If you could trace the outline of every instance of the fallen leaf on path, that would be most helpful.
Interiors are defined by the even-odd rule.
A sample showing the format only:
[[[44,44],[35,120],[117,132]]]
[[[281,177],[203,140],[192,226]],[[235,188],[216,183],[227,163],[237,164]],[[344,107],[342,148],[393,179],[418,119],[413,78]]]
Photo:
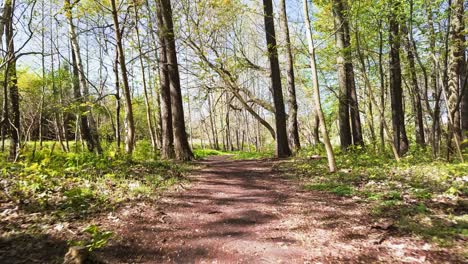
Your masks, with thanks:
[[[385,220],[381,220],[378,222],[373,224],[372,227],[373,228],[385,230],[387,230],[393,227],[394,227],[394,222],[392,220],[386,219]]]

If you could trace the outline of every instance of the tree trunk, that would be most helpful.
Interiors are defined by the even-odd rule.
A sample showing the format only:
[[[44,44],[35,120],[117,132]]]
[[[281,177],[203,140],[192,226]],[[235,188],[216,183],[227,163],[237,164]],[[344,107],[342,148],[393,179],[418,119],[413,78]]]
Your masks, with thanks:
[[[333,13],[335,20],[335,27],[339,27],[335,34],[336,42],[336,46],[339,50],[337,58],[337,66],[339,89],[338,101],[339,105],[338,110],[339,116],[339,130],[341,149],[346,150],[352,143],[352,139],[350,123],[349,116],[349,87],[347,82],[346,61],[344,52],[346,47],[345,40],[344,23],[341,10],[342,5],[340,0],[333,0]]]
[[[115,85],[116,93],[115,97],[116,103],[116,122],[115,135],[116,139],[117,151],[120,152],[121,148],[120,149],[121,143],[121,130],[120,113],[121,109],[120,96],[120,86],[119,69],[118,71],[119,65],[119,60],[118,51],[115,52],[115,57],[113,66],[113,70],[115,78]]]
[[[411,30],[411,26],[408,32],[406,25],[402,25],[402,35],[405,49],[408,61],[411,84],[411,89],[413,94],[415,122],[415,133],[416,143],[422,146],[426,145],[425,144],[425,139],[423,119],[421,96],[418,80],[418,77],[416,73],[415,61],[415,57],[414,50],[411,44],[410,38]],[[412,19],[410,16],[410,20]]]
[[[226,92],[225,97],[225,109],[226,111],[224,119],[225,118],[226,129],[225,130],[226,140],[227,148],[226,146],[227,151],[233,151],[233,146],[231,136],[230,114],[230,105],[232,98],[230,98],[229,93]]]
[[[347,16],[346,3],[342,0],[333,0],[333,13],[335,20],[335,27],[337,27],[336,36],[336,45],[339,51],[337,59],[338,68],[339,90],[339,113],[340,135],[341,146],[343,150],[347,148],[352,144],[359,145],[364,145],[362,134],[355,83],[354,72],[350,48],[351,44],[350,41],[349,24]]]
[[[440,104],[441,90],[437,83],[437,79],[438,65],[436,59],[431,59],[431,70],[428,82],[428,88],[430,87],[432,91],[432,95],[434,103],[434,107],[432,109],[429,100],[429,92],[427,88],[425,91],[425,101],[426,107],[428,111],[431,115],[432,120],[431,133],[431,144],[433,156],[435,158],[437,157],[440,151],[441,128],[440,127]],[[431,3],[426,3],[426,11],[427,15],[429,32],[428,36],[429,40],[429,50],[433,58],[435,58],[436,54],[436,35],[435,31],[433,13]]]
[[[139,26],[139,21],[138,6],[136,0],[133,0],[133,6],[135,18],[135,22],[136,24],[135,28],[137,40],[137,47],[139,54],[139,59],[142,77],[144,95],[146,111],[146,115],[148,128],[148,131],[150,135],[151,144],[154,152],[156,150],[157,144],[156,139],[156,135],[155,130],[153,125],[153,121],[151,108],[150,101],[148,93],[146,75],[143,59],[142,49],[141,44]]]
[[[42,26],[41,31],[41,56],[42,78],[42,83],[41,92],[40,107],[38,121],[38,132],[39,144],[39,148],[42,149],[43,145],[43,117],[44,113],[45,95],[46,81],[45,83],[46,78],[45,67],[45,2],[44,0],[41,4],[41,17],[42,21],[41,26]],[[52,40],[52,35],[51,38],[51,48],[53,43]],[[53,61],[53,56],[51,56],[51,61]],[[2,38],[2,35],[0,35],[0,38]]]
[[[174,134],[174,146],[176,159],[185,161],[193,159],[193,154],[189,145],[185,125],[183,106],[181,89],[177,58],[177,54],[172,17],[172,10],[170,0],[158,0],[160,10],[163,24],[162,27],[164,42],[166,49],[166,55],[168,72],[170,87],[172,122]]]
[[[408,139],[406,134],[405,121],[405,117],[403,109],[403,98],[400,58],[400,26],[398,20],[398,16],[400,5],[397,0],[392,0],[390,3],[389,32],[390,53],[389,56],[390,78],[390,91],[391,99],[393,135],[394,144],[396,147],[400,156],[407,152],[409,145]]]
[[[462,80],[465,48],[464,37],[464,24],[463,20],[464,10],[464,0],[453,0],[451,4],[451,14],[449,39],[448,70],[448,103],[447,107],[449,112],[449,118],[451,123],[449,131],[449,140],[450,142],[454,135],[456,141],[461,142],[462,137],[461,128],[460,103],[462,89],[463,85]],[[449,147],[452,143],[448,142]]]
[[[278,58],[277,46],[275,32],[274,24],[272,0],[263,0],[264,8],[264,17],[268,55],[270,64],[270,75],[272,88],[272,92],[275,109],[276,139],[276,156],[282,158],[291,156],[291,151],[289,147],[286,129],[286,115],[284,107],[283,97],[281,85],[281,79]]]
[[[365,83],[365,87],[367,91],[368,105],[369,126],[371,137],[371,141],[375,151],[375,145],[377,141],[375,133],[374,119],[373,110],[373,101],[371,97],[372,91],[371,92],[372,87],[366,82]],[[367,69],[363,53],[361,52],[360,39],[358,27],[356,25],[355,37],[357,54],[358,54],[359,61],[361,65],[361,70],[363,75],[365,75],[367,71]],[[381,55],[382,54],[379,54],[379,60]],[[383,134],[382,137],[383,139]],[[382,145],[383,147],[383,142]]]
[[[159,76],[160,84],[161,106],[161,114],[162,136],[162,142],[161,157],[164,159],[171,159],[175,157],[174,144],[174,140],[172,120],[171,98],[170,91],[170,86],[168,69],[167,58],[167,51],[164,34],[165,34],[164,28],[165,28],[160,6],[157,0],[158,5],[157,12],[157,19],[159,24],[158,35],[161,47],[159,57]]]
[[[127,154],[131,154],[133,152],[135,145],[135,126],[134,122],[132,102],[129,84],[128,79],[125,55],[123,47],[121,34],[120,27],[118,19],[118,12],[115,0],[111,0],[113,21],[116,41],[116,45],[118,50],[120,70],[121,75],[126,106],[125,120],[126,130],[125,146],[125,150]]]
[[[288,123],[288,132],[289,136],[290,146],[296,151],[300,150],[301,147],[300,142],[298,125],[297,116],[298,108],[296,96],[295,81],[294,67],[294,63],[291,45],[288,22],[285,0],[280,0],[280,19],[282,26],[282,30],[285,38],[286,52],[287,76],[288,106],[289,110]]]
[[[329,138],[324,116],[321,105],[320,93],[316,63],[315,53],[315,49],[312,36],[312,30],[309,15],[308,0],[303,0],[304,16],[305,17],[306,31],[308,43],[308,48],[310,59],[310,64],[312,73],[313,87],[313,94],[315,106],[316,113],[320,122],[321,131],[327,154],[329,169],[330,172],[336,172],[337,170],[335,159],[332,146]]]
[[[80,53],[80,47],[73,22],[72,7],[69,0],[64,0],[64,5],[65,15],[68,21],[69,27],[68,32],[72,48],[72,58],[74,82],[74,96],[77,101],[83,103],[87,103],[86,109],[85,110],[86,114],[78,113],[81,115],[80,120],[81,131],[83,139],[87,142],[88,150],[91,151],[95,151],[99,154],[103,153],[100,143],[96,125],[91,110],[91,106],[88,105],[90,97],[88,86],[84,71],[83,65]]]
[[[150,81],[153,80],[151,77],[152,70],[157,69],[157,76],[160,77],[160,72],[161,70],[159,65],[160,61],[159,60],[159,56],[158,52],[159,48],[157,44],[157,39],[153,25],[154,18],[153,17],[153,11],[150,4],[148,0],[145,0],[145,5],[148,21],[147,30],[149,31],[150,41],[152,43],[151,47],[154,48],[154,53],[155,59],[150,63],[150,57],[147,58],[149,64],[153,65],[152,67],[148,67],[148,78]],[[159,149],[162,150],[163,141],[162,136],[162,124],[161,107],[160,88],[154,83],[155,92],[156,110],[154,116],[156,126],[156,130],[155,132]],[[152,94],[151,84],[150,86],[150,94]]]
[[[382,25],[382,21],[380,21],[379,26],[379,68],[380,90],[381,88],[380,95],[380,104],[382,109],[382,113],[386,112],[385,111],[385,97],[386,91],[385,78],[385,74],[383,68],[383,38]],[[384,128],[385,116],[381,114],[380,117],[380,124],[379,128],[380,140],[380,147],[382,152],[385,151],[385,130]]]
[[[20,146],[20,124],[19,93],[17,83],[16,61],[14,45],[13,19],[14,15],[14,1],[7,0],[4,7],[6,9],[5,24],[5,39],[7,47],[6,60],[8,60],[6,74],[4,77],[7,83],[11,104],[11,112],[5,121],[9,123],[11,139],[9,159],[15,161],[16,161],[19,156]],[[7,94],[4,95],[6,98]]]
[[[208,109],[209,115],[210,127],[212,135],[213,140],[213,144],[212,148],[218,150],[219,150],[219,144],[217,132],[216,128],[216,124],[215,111],[213,108],[212,104],[211,91],[208,91],[207,93]]]
[[[464,140],[468,140],[468,72],[467,74],[468,68],[468,60],[463,60],[465,61],[463,67],[461,81],[462,79],[462,92],[461,96],[462,96],[460,108],[461,108],[461,127]],[[465,147],[468,147],[468,144],[465,144]]]

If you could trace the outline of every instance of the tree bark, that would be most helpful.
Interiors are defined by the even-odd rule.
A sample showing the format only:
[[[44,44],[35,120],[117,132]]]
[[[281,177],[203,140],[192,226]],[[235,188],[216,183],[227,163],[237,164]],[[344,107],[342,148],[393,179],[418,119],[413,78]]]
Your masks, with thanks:
[[[164,42],[166,46],[166,53],[168,68],[168,73],[170,85],[171,106],[172,114],[172,121],[174,133],[174,146],[176,159],[185,161],[193,159],[193,154],[190,148],[188,141],[185,125],[183,106],[178,65],[174,31],[172,17],[172,9],[170,0],[157,0],[163,23],[162,27]]]
[[[462,96],[460,108],[461,108],[461,126],[463,139],[466,140],[468,139],[468,72],[467,74],[468,68],[468,60],[465,60],[463,67],[461,80],[462,80]],[[468,147],[468,144],[465,144],[465,147]]]
[[[400,26],[398,20],[398,14],[400,7],[399,0],[392,0],[390,3],[389,32],[389,36],[390,52],[389,57],[390,79],[390,91],[391,99],[393,135],[394,144],[396,147],[400,156],[407,152],[409,145],[408,139],[406,134],[405,121],[405,117],[403,109],[403,98],[400,57]]]
[[[211,91],[207,91],[208,110],[209,114],[210,127],[212,135],[213,140],[213,144],[212,148],[218,150],[219,150],[219,144],[218,135],[216,127],[216,120],[215,109],[213,108],[212,101]]]
[[[342,5],[340,0],[333,0],[333,13],[335,20],[335,27],[339,27],[335,34],[336,42],[336,46],[339,50],[337,58],[337,66],[339,90],[338,97],[338,102],[339,132],[341,148],[345,151],[352,143],[352,139],[350,123],[349,116],[349,87],[347,81],[346,63],[345,54],[345,50],[346,46],[345,41],[344,23],[341,10]]]
[[[6,59],[8,62],[6,66],[7,69],[5,79],[6,80],[9,92],[11,105],[11,111],[4,121],[9,123],[11,140],[10,145],[10,150],[9,159],[15,161],[16,161],[19,156],[20,148],[20,123],[19,94],[17,82],[16,59],[14,41],[13,16],[14,18],[14,1],[7,0],[4,7],[6,16],[4,17],[5,21],[5,39],[7,48]],[[6,98],[7,94],[4,95]]]
[[[379,62],[379,67],[380,91],[380,103],[382,110],[382,114],[379,116],[380,118],[379,135],[380,133],[380,146],[382,153],[385,149],[385,129],[384,127],[385,117],[383,114],[385,111],[385,100],[386,90],[385,79],[385,75],[383,67],[384,62],[383,59],[383,38],[382,25],[382,21],[380,21],[379,26],[379,56],[378,54]]]
[[[123,47],[120,27],[118,19],[118,12],[115,0],[111,0],[112,12],[116,42],[116,45],[118,50],[120,70],[122,81],[125,100],[126,109],[125,116],[126,133],[125,144],[125,150],[127,154],[132,154],[135,146],[135,127],[133,113],[132,100],[131,96],[129,83],[128,79],[125,55]]]
[[[440,106],[441,90],[437,83],[437,79],[438,65],[436,59],[431,59],[431,70],[428,82],[428,86],[425,90],[425,102],[427,110],[431,115],[432,120],[431,133],[430,139],[433,156],[435,158],[437,157],[440,151],[441,130],[440,123]],[[426,9],[428,24],[429,31],[428,35],[429,41],[429,50],[433,58],[435,58],[436,54],[436,37],[432,7],[429,1],[426,5]],[[432,98],[434,102],[434,106],[432,109],[429,99],[429,87],[432,91]]]
[[[118,52],[116,49],[114,62],[113,66],[113,70],[115,78],[115,84],[116,94],[115,98],[116,102],[115,108],[116,106],[116,123],[115,134],[117,147],[117,151],[120,152],[121,148],[120,149],[121,143],[121,129],[120,114],[121,110],[120,93],[120,89],[119,66],[119,59]]]
[[[272,88],[272,92],[275,109],[276,140],[276,155],[281,158],[288,157],[292,154],[289,147],[286,129],[286,115],[285,111],[281,83],[281,79],[278,58],[277,46],[275,33],[272,0],[263,0],[264,10],[264,19],[266,36],[266,40],[271,73],[270,74]]]
[[[65,15],[68,21],[69,27],[68,32],[72,48],[72,58],[74,82],[74,93],[75,99],[79,102],[86,104],[85,108],[86,114],[81,114],[80,121],[81,131],[83,139],[85,140],[89,151],[95,151],[100,155],[102,151],[94,118],[91,112],[91,108],[89,100],[90,95],[81,57],[80,52],[80,48],[77,35],[76,34],[75,26],[73,22],[72,7],[69,0],[64,0],[64,5]]]
[[[402,25],[402,35],[405,49],[408,61],[411,84],[411,88],[414,98],[413,98],[415,122],[415,133],[416,143],[422,146],[426,145],[425,144],[425,137],[423,120],[422,103],[420,90],[418,81],[418,77],[416,73],[416,67],[414,50],[411,44],[410,37],[411,31],[408,31],[407,25]],[[410,20],[412,19],[410,16]]]
[[[142,80],[144,95],[146,111],[146,115],[148,128],[148,131],[150,135],[151,144],[154,152],[157,147],[157,143],[156,132],[153,123],[152,113],[150,101],[148,93],[146,74],[143,59],[142,49],[141,44],[139,26],[139,20],[138,5],[136,1],[137,0],[133,0],[133,6],[135,18],[135,28],[137,40],[137,47],[139,54],[139,59],[142,77]]]
[[[449,112],[451,125],[449,131],[449,140],[451,141],[454,135],[456,141],[461,142],[462,137],[461,126],[460,103],[462,88],[463,85],[462,80],[462,72],[464,61],[465,44],[464,43],[464,24],[463,20],[464,10],[464,0],[453,0],[450,7],[451,9],[451,14],[449,38],[448,71],[448,103],[447,107]],[[449,141],[448,146],[452,145]]]
[[[165,28],[160,6],[158,1],[156,1],[158,5],[157,10],[157,18],[159,26],[158,31],[158,37],[160,42],[159,67],[159,82],[160,86],[161,106],[162,145],[161,152],[161,157],[164,159],[172,159],[175,157],[174,142],[173,128],[172,121],[171,98],[170,93],[170,86],[168,69],[167,58],[167,52],[164,33],[165,34],[164,28]]]
[[[321,105],[320,92],[318,78],[316,63],[315,53],[315,49],[312,36],[312,30],[309,15],[308,0],[303,0],[304,16],[305,17],[306,31],[308,43],[308,48],[310,59],[310,64],[312,73],[313,87],[313,95],[315,106],[316,113],[320,122],[320,127],[324,143],[326,149],[329,169],[330,172],[336,172],[337,170],[335,159],[332,146],[329,138],[324,116]]]
[[[298,108],[296,96],[295,82],[294,65],[290,36],[288,22],[285,0],[280,0],[280,18],[282,29],[285,39],[286,52],[287,76],[287,83],[288,99],[287,101],[289,110],[288,123],[288,134],[291,148],[297,151],[301,149],[299,133],[297,116]]]
[[[336,34],[336,45],[339,51],[337,59],[339,86],[339,113],[340,135],[341,146],[343,150],[347,148],[352,144],[357,145],[364,145],[360,118],[355,84],[354,69],[352,61],[351,52],[350,34],[349,23],[347,15],[346,4],[343,0],[333,0],[333,13],[335,20]]]

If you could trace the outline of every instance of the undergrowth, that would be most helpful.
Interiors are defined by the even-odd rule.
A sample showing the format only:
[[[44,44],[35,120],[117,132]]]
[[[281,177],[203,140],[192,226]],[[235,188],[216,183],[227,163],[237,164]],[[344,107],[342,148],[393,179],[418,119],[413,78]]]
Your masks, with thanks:
[[[466,239],[468,235],[468,216],[467,212],[468,180],[468,163],[433,160],[428,150],[412,150],[397,163],[391,156],[369,153],[358,149],[346,152],[337,152],[336,160],[339,171],[335,173],[328,173],[327,158],[320,149],[309,149],[301,151],[296,159],[281,164],[278,169],[293,177],[298,177],[304,181],[304,189],[329,192],[341,196],[352,197],[371,204],[372,214],[376,217],[393,218],[399,230],[420,236],[437,242],[441,245],[448,246],[452,245],[454,241]]]
[[[0,218],[2,237],[23,233],[39,233],[51,223],[62,222],[68,222],[90,218],[100,213],[113,210],[125,202],[134,200],[155,199],[161,191],[179,182],[184,180],[183,174],[186,169],[184,164],[162,161],[150,157],[146,144],[139,144],[132,159],[115,151],[110,146],[101,156],[87,151],[71,152],[63,152],[51,143],[45,143],[43,149],[32,151],[33,145],[26,145],[18,162],[14,163],[7,161],[3,156],[0,162],[0,207],[2,214]]]
[[[193,151],[196,159],[204,159],[210,156],[216,156],[229,155],[230,160],[231,159],[238,160],[247,160],[258,159],[273,158],[274,156],[274,151],[272,150],[268,150],[259,152],[255,151],[228,151],[209,149],[204,149],[198,148]]]

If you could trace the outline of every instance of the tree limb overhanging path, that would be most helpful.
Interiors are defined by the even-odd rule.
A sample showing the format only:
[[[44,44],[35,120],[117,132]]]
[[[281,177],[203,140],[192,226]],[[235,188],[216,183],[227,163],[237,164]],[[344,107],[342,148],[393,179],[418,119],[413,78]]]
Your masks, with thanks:
[[[190,188],[172,192],[163,196],[156,205],[142,202],[135,206],[128,206],[118,211],[108,224],[119,235],[98,255],[110,263],[328,263],[346,262],[359,263],[383,262],[388,263],[439,263],[449,261],[453,258],[444,250],[418,239],[399,234],[391,228],[376,226],[365,204],[356,199],[340,197],[328,193],[306,191],[301,188],[298,180],[286,177],[273,168],[281,161],[265,160],[234,161],[225,156],[219,156],[201,162],[201,169],[190,176],[192,181]]]

